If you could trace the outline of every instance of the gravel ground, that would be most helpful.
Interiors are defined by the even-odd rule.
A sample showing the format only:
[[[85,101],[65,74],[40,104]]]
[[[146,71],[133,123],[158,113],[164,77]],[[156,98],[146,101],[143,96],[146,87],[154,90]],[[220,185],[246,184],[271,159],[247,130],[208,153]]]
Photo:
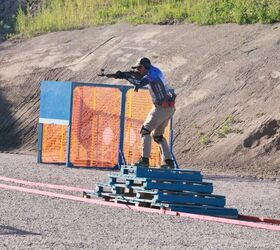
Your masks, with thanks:
[[[1,206],[0,211],[0,249],[242,249],[280,249],[280,232],[203,221],[179,217],[147,213],[65,200],[21,192],[0,189]],[[271,218],[280,218],[280,182],[272,181],[248,179],[241,179],[237,177],[206,176],[205,180],[214,182],[214,194],[227,195],[227,206],[237,208],[240,214],[260,216]],[[108,171],[103,171],[83,169],[71,169],[61,166],[36,164],[36,157],[32,155],[3,154],[3,152],[0,156],[0,176],[38,182],[55,184],[94,189],[96,182],[102,182],[107,180]],[[44,189],[43,190],[81,196],[81,193]],[[15,186],[19,184],[0,181],[3,184]]]

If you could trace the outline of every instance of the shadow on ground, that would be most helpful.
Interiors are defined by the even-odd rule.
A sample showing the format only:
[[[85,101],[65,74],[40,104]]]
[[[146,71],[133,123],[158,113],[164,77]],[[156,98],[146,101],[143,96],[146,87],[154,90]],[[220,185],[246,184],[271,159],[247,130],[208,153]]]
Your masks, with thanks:
[[[0,225],[0,235],[23,235],[21,236],[28,235],[40,235],[42,234],[32,232],[19,229],[14,227],[8,226]]]

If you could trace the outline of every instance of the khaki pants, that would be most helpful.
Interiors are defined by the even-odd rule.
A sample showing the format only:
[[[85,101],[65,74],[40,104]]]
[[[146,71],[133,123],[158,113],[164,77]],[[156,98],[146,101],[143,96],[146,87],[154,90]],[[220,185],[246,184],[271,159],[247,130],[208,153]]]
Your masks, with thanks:
[[[164,133],[165,129],[167,126],[170,119],[175,112],[175,108],[173,107],[164,107],[157,105],[155,105],[148,115],[143,125],[145,128],[151,132],[153,136],[162,136]],[[142,137],[142,157],[149,158],[151,153],[151,134],[147,134]],[[167,159],[172,159],[172,156],[167,142],[165,138],[163,138],[159,143],[162,159],[163,161]]]

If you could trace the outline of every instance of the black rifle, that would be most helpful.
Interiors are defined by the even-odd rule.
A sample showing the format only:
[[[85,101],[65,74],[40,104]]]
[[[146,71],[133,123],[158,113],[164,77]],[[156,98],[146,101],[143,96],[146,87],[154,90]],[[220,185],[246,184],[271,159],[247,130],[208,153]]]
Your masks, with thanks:
[[[125,71],[127,72],[117,71],[116,73],[110,74],[105,74],[104,71],[106,70],[102,69],[101,70],[101,74],[98,74],[98,76],[103,77],[119,79],[125,79],[129,81],[129,82],[135,86],[134,90],[135,90],[137,93],[138,89],[137,85],[140,84],[140,80],[142,77],[140,73],[135,71]]]
[[[105,74],[104,71],[106,70],[102,69],[101,70],[101,74],[98,74],[98,76],[103,77],[112,78],[116,78],[116,73],[114,74]]]
[[[98,76],[103,77],[111,78],[122,79],[126,79],[133,78],[139,80],[142,78],[142,77],[139,72],[133,71],[125,71],[127,72],[117,71],[116,73],[110,74],[105,74],[104,71],[106,70],[102,69],[101,70],[101,74],[98,74]]]

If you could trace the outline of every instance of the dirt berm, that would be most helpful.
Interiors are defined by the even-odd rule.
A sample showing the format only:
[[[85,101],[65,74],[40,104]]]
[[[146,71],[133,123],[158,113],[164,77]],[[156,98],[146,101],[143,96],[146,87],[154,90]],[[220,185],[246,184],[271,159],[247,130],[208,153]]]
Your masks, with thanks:
[[[246,175],[280,179],[280,158],[279,154],[280,144],[280,66],[280,24],[268,25],[246,25],[242,26],[233,24],[210,26],[183,25],[169,26],[142,25],[138,26],[119,24],[118,25],[97,27],[80,30],[51,33],[26,40],[7,41],[0,43],[0,145],[1,151],[31,152],[36,150],[36,145],[40,87],[40,80],[51,80],[108,83],[116,83],[116,80],[106,80],[96,77],[102,67],[108,72],[119,70],[127,70],[140,56],[148,56],[156,66],[160,67],[166,74],[171,86],[175,88],[177,93],[177,109],[174,119],[174,151],[178,161],[182,166],[201,169],[205,173]]]

